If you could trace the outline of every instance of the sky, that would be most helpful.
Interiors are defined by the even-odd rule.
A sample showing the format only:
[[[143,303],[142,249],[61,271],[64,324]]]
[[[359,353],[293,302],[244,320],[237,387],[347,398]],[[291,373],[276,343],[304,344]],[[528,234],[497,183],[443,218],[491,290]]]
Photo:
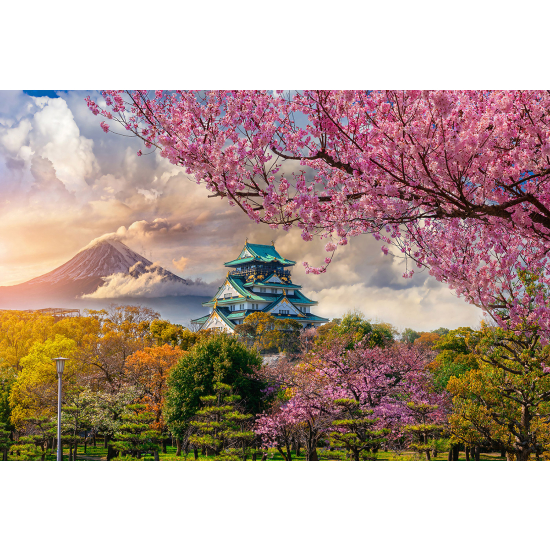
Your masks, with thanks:
[[[303,242],[298,231],[277,231],[250,221],[241,210],[220,199],[209,199],[207,189],[155,152],[139,157],[135,154],[140,147],[136,139],[103,132],[99,125],[101,120],[89,111],[84,100],[87,95],[98,100],[99,92],[71,91],[0,91],[0,285],[11,285],[23,282],[52,270],[68,260],[94,239],[109,235],[120,240],[134,250],[183,278],[202,281],[205,295],[216,288],[227,272],[222,264],[237,257],[245,241],[268,244],[273,240],[278,251],[285,257],[298,262],[293,269],[293,282],[303,285],[305,294],[320,303],[314,312],[329,318],[338,317],[356,307],[369,318],[392,323],[399,329],[431,330],[440,327],[477,326],[482,318],[481,311],[453,295],[449,289],[424,273],[417,274],[411,279],[403,279],[403,261],[382,254],[379,242],[366,235],[351,239],[350,244],[337,252],[326,274],[306,275],[301,264],[322,265],[325,254],[323,241]],[[200,282],[189,289],[195,295],[200,289]]]

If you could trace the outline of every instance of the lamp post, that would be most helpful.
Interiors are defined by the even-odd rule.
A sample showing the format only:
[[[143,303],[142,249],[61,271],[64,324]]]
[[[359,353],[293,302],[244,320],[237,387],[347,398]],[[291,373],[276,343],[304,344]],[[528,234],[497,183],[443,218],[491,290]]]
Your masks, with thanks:
[[[61,408],[62,386],[62,376],[65,365],[66,358],[59,357],[54,359],[56,362],[56,367],[58,378],[58,409],[57,432],[57,461],[62,461],[61,431]]]

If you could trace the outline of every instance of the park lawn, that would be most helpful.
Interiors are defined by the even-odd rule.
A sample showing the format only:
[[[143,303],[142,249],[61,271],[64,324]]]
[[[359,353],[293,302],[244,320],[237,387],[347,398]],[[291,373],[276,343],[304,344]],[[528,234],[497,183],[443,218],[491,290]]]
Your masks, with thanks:
[[[95,447],[88,445],[86,453],[84,455],[84,446],[78,446],[77,461],[96,461],[101,460],[106,461],[107,450],[101,443]],[[381,451],[377,453],[377,460],[382,461],[415,461],[414,452],[406,451],[398,453]],[[160,461],[195,461],[193,451],[179,457],[176,456],[176,447],[172,446],[167,446],[167,453],[160,452],[159,457]],[[480,461],[505,461],[506,459],[500,456],[500,453],[481,453],[480,457]],[[267,461],[283,461],[283,456],[275,449],[273,448],[268,450],[268,454]],[[296,457],[294,452],[291,453],[293,461],[305,461],[305,452],[303,449],[299,457]],[[435,461],[447,461],[447,453],[441,453],[435,458],[431,459]],[[56,452],[51,452],[45,456],[47,461],[56,461]],[[204,456],[199,452],[199,461],[212,461],[215,457],[208,457]],[[68,462],[68,448],[64,448],[63,459]],[[145,461],[153,461],[153,456],[147,454],[144,458]],[[465,453],[461,452],[459,456],[459,461],[465,461]],[[320,448],[320,461],[328,460],[322,456],[322,451]],[[258,461],[261,461],[261,453],[258,453]]]

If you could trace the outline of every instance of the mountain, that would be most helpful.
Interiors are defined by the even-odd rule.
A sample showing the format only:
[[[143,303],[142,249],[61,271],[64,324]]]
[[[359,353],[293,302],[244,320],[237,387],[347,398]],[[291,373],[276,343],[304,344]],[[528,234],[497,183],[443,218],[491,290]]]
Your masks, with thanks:
[[[187,322],[188,318],[201,316],[204,312],[200,304],[207,297],[195,296],[172,296],[159,298],[122,296],[112,299],[81,298],[82,296],[91,294],[105,284],[104,278],[114,275],[122,274],[135,279],[142,275],[154,276],[155,281],[173,284],[165,286],[172,288],[191,283],[154,264],[119,241],[113,240],[93,241],[67,262],[54,270],[21,284],[0,288],[0,309],[39,309],[48,307],[85,308],[95,309],[105,307],[111,302],[141,304],[158,310],[164,315],[164,309],[174,322]]]
[[[80,251],[70,260],[61,266],[46,274],[35,278],[19,286],[49,285],[53,287],[66,288],[69,294],[79,295],[92,293],[104,283],[103,278],[119,273],[127,274],[135,278],[146,273],[155,272],[162,276],[163,281],[176,282],[187,284],[185,280],[160,267],[155,265],[149,260],[138,254],[119,241],[111,240],[102,240],[92,243]]]

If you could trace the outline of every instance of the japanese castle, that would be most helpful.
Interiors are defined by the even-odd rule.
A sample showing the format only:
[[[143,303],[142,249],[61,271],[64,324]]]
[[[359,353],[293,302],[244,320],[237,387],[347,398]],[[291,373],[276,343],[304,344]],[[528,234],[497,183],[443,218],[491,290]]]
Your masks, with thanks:
[[[202,329],[215,329],[233,332],[236,325],[242,324],[246,316],[257,311],[268,313],[279,319],[293,319],[299,322],[305,327],[316,327],[328,321],[328,319],[311,314],[311,307],[319,304],[304,296],[300,290],[301,286],[292,283],[289,269],[295,262],[284,258],[276,251],[273,245],[250,244],[247,240],[238,258],[224,264],[228,269],[227,278],[214,297],[201,305],[209,308],[209,314],[191,321],[200,325]]]

